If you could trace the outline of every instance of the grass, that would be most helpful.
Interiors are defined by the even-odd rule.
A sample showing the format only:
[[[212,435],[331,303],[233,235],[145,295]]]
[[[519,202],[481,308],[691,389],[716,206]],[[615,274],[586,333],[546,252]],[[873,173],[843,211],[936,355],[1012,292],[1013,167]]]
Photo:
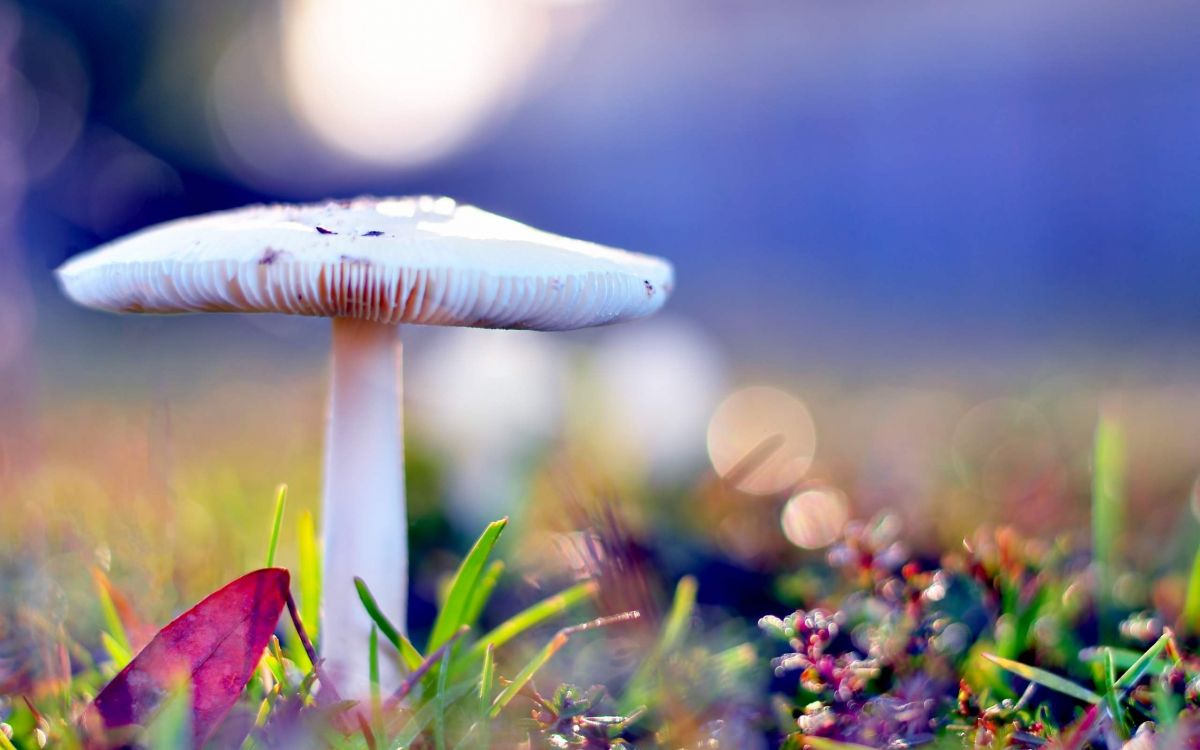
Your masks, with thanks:
[[[1078,463],[1090,470],[1080,501],[1090,508],[1091,529],[1073,540],[981,526],[960,546],[907,548],[888,522],[851,523],[823,556],[767,555],[755,582],[718,575],[688,543],[663,534],[657,557],[639,557],[647,525],[663,521],[615,502],[604,510],[615,518],[576,564],[576,579],[551,583],[528,573],[546,522],[533,512],[489,524],[460,557],[449,557],[444,540],[416,560],[437,559],[438,577],[424,582],[429,609],[415,630],[403,632],[377,604],[367,580],[353,582],[373,625],[368,643],[371,693],[357,703],[344,700],[313,661],[319,647],[320,551],[314,516],[301,495],[279,486],[271,509],[259,505],[255,539],[243,545],[246,566],[281,564],[291,569],[294,599],[230,719],[245,730],[239,741],[244,749],[287,746],[299,736],[321,748],[613,747],[664,748],[773,747],[848,750],[865,747],[1116,748],[1130,741],[1185,743],[1200,740],[1200,550],[1186,550],[1190,562],[1138,577],[1130,566],[1127,527],[1139,517],[1126,429],[1106,415]],[[37,609],[22,610],[25,626],[40,629],[28,672],[7,672],[6,633],[0,630],[0,750],[80,746],[75,717],[100,688],[135,656],[153,629],[179,610],[138,612],[153,597],[131,596],[117,583],[143,564],[131,548],[82,568],[88,594],[71,609],[87,615],[64,623]],[[171,694],[140,732],[148,747],[186,747],[189,694]],[[706,515],[729,488],[701,485],[688,497],[698,522],[720,527],[729,519]],[[403,680],[399,687],[379,684],[386,662],[398,664]],[[222,581],[186,581],[193,599]],[[760,593],[760,611],[729,603]],[[416,513],[418,529],[447,530]]]
[[[245,692],[243,713],[254,716],[241,747],[273,746],[281,735],[301,731],[336,747],[423,747],[427,733],[436,748],[447,748],[474,733],[487,737],[512,735],[490,726],[534,678],[570,636],[625,622],[637,613],[588,620],[559,630],[550,643],[504,678],[497,656],[506,644],[541,625],[585,605],[597,591],[593,583],[583,582],[531,605],[477,638],[469,635],[495,587],[501,567],[487,564],[507,520],[490,524],[458,566],[427,642],[425,657],[381,612],[364,581],[356,581],[361,601],[374,622],[368,643],[371,693],[364,705],[339,699],[335,685],[324,678],[315,659],[311,631],[294,600],[287,601],[296,629],[284,631],[287,648],[274,636]],[[71,678],[50,687],[37,703],[24,695],[17,706],[4,701],[4,722],[0,724],[0,747],[27,748],[52,740],[60,746],[75,747],[81,741],[73,722],[102,680],[129,661],[132,649],[115,588],[101,571],[95,571],[96,593],[107,626],[100,636],[110,659],[86,671],[70,665]],[[149,715],[139,740],[150,748],[186,747],[190,738],[190,695],[185,691],[169,697]],[[385,701],[380,682],[380,661],[394,657],[407,672],[403,682]],[[267,562],[274,562],[283,524],[286,488],[280,487],[270,528]],[[310,581],[320,573],[302,564],[299,589],[312,591]]]
[[[841,555],[849,588],[841,593],[842,608],[800,610],[784,618],[767,617],[760,623],[765,632],[791,649],[773,661],[778,674],[794,674],[794,703],[783,705],[780,715],[790,747],[841,748],[877,743],[905,746],[939,744],[993,747],[1117,747],[1137,734],[1147,739],[1159,732],[1171,748],[1200,740],[1200,658],[1194,640],[1184,640],[1142,601],[1137,608],[1119,604],[1100,585],[1099,562],[1069,554],[1051,562],[1028,553],[1034,546],[1002,529],[991,540],[975,539],[963,554],[948,553],[937,566],[911,559],[880,564],[880,543],[863,529],[839,543],[853,554]],[[1047,627],[1021,627],[1030,608]],[[1096,626],[1105,618],[1120,624],[1111,633]],[[1076,603],[1062,593],[1074,590],[1083,597]],[[1013,657],[992,653],[1003,646]],[[1144,642],[1140,649],[1128,649],[1129,642]]]
[[[382,611],[366,584],[361,578],[355,578],[355,585],[361,602],[374,623],[374,628],[372,632],[382,633],[397,651],[406,668],[410,671],[417,669],[421,665],[423,658],[420,653],[404,635],[396,628]]]
[[[1077,555],[1034,556],[1024,540],[1002,530],[933,565],[884,555],[891,542],[875,524],[851,525],[831,555],[847,585],[833,597],[842,608],[799,610],[783,618],[763,617],[761,631],[792,649],[774,659],[776,728],[762,722],[757,731],[784,739],[785,747],[850,750],[881,740],[913,746],[951,741],[976,745],[1036,748],[1050,742],[1069,747],[1104,746],[1104,737],[1131,738],[1148,719],[1164,727],[1187,726],[1194,699],[1186,686],[1200,679],[1200,660],[1173,631],[1158,624],[1155,639],[1140,650],[1108,642],[1047,651],[1041,642],[1048,633],[1019,623],[1052,617],[1061,631],[1078,634],[1107,607],[1127,640],[1146,611],[1114,609],[1113,601],[1096,590],[1084,607],[1066,612],[1059,593],[1097,578]],[[717,649],[699,624],[698,582],[689,576],[680,580],[639,664],[616,694],[563,685],[545,698],[533,682],[575,639],[636,624],[641,613],[622,612],[559,627],[538,649],[516,661],[498,658],[512,644],[595,600],[597,581],[584,581],[528,605],[477,637],[472,634],[503,569],[489,562],[507,525],[503,520],[488,526],[453,574],[422,651],[381,612],[365,581],[356,581],[361,602],[374,623],[368,643],[371,693],[361,706],[329,694],[309,657],[298,663],[289,654],[312,650],[308,636],[298,631],[273,639],[243,697],[251,725],[242,747],[271,747],[285,731],[301,731],[331,747],[466,748],[525,741],[532,747],[678,747],[670,738],[696,739],[696,722],[676,724],[680,699],[702,715],[707,705],[694,688],[705,685],[730,686],[728,677],[765,669],[750,642]],[[31,748],[43,736],[69,747],[75,738],[69,718],[97,683],[96,675],[80,672],[56,694],[11,710],[13,740],[0,739],[0,747]],[[141,736],[148,747],[183,747],[190,734],[187,692],[172,696],[155,713]],[[110,674],[130,650],[119,594],[100,572],[94,578],[111,660],[95,669]],[[386,697],[379,680],[381,661],[394,658],[407,675],[399,688]],[[952,648],[940,645],[973,612],[987,612],[987,623]],[[281,491],[270,529],[270,548],[278,546],[284,503]],[[733,699],[733,690],[708,698],[718,707]],[[618,713],[593,713],[604,700]],[[519,720],[533,706],[533,721]],[[991,653],[1001,646],[1013,657]]]
[[[274,567],[279,538],[281,533],[287,495],[287,484],[281,484],[277,491],[275,507],[264,568]]]

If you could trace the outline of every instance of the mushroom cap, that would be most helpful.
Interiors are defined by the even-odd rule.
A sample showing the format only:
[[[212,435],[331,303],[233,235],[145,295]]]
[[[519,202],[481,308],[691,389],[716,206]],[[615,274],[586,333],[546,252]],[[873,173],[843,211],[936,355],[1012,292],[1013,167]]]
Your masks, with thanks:
[[[673,286],[673,269],[666,260],[557,236],[443,197],[373,198],[303,205],[257,205],[172,221],[150,227],[71,259],[56,271],[63,292],[81,305],[116,312],[177,313],[200,312],[267,312],[330,317],[350,317],[382,322],[564,331],[650,315],[663,305]]]

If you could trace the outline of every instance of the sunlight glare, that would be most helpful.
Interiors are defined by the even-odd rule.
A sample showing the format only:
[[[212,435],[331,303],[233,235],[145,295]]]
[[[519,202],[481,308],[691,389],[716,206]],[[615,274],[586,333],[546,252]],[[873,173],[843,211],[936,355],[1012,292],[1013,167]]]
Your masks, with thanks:
[[[414,165],[441,156],[463,142],[503,100],[511,95],[543,44],[542,18],[524,5],[484,0],[290,0],[284,16],[283,43],[287,88],[293,107],[323,140],[343,152],[367,161]]]

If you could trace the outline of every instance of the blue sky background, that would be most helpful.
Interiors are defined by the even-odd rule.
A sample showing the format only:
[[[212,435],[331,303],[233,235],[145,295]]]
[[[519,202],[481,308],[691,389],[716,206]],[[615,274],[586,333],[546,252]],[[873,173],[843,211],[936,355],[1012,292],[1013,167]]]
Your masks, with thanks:
[[[698,320],[730,351],[752,363],[792,367],[989,367],[1031,362],[1187,364],[1200,352],[1200,209],[1200,46],[1194,42],[1200,7],[1180,0],[1135,5],[1109,2],[839,3],[618,0],[594,2],[572,32],[551,28],[551,51],[513,98],[455,151],[420,166],[348,165],[278,130],[295,171],[253,181],[222,164],[201,84],[223,40],[248,21],[240,3],[79,3],[51,0],[16,6],[24,21],[9,62],[38,91],[84,91],[79,136],[51,170],[27,177],[8,245],[22,259],[45,320],[71,319],[49,283],[49,269],[71,253],[156,220],[253,201],[307,199],[363,193],[444,193],[558,232],[667,256],[677,264],[679,283],[672,309]],[[98,192],[86,184],[104,171],[108,142],[149,156],[157,166],[99,191],[111,198],[100,215],[79,208]],[[43,95],[39,128],[54,126]]]

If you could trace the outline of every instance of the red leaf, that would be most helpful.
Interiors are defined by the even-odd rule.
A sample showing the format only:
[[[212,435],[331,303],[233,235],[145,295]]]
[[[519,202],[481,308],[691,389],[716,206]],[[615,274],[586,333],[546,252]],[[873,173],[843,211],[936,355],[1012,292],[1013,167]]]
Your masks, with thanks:
[[[240,696],[255,669],[284,608],[289,588],[289,574],[285,569],[269,568],[251,572],[218,590],[163,628],[150,642],[97,696],[84,715],[84,727],[101,727],[108,732],[149,722],[161,702],[184,682],[190,682],[195,746],[199,748]]]

